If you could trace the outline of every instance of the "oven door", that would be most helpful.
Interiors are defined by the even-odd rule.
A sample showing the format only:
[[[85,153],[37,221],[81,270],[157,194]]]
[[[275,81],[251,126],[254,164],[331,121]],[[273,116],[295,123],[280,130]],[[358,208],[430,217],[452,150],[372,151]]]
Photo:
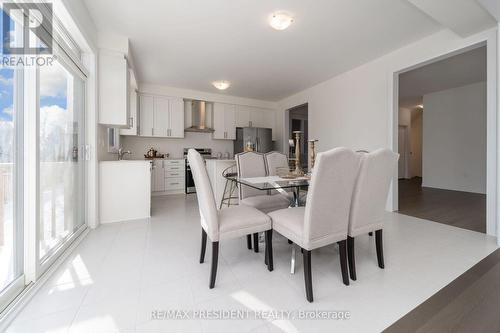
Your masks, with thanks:
[[[194,181],[193,177],[189,164],[187,164],[185,170],[185,193],[188,194],[192,193],[196,193],[196,190]]]

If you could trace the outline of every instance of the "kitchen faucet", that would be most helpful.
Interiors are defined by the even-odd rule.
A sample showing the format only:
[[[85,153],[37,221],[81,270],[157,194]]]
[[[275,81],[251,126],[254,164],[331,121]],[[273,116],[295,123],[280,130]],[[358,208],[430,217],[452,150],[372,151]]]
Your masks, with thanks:
[[[118,156],[118,161],[123,160],[124,155],[127,154],[132,154],[130,150],[125,151],[122,147],[120,147],[117,152]]]

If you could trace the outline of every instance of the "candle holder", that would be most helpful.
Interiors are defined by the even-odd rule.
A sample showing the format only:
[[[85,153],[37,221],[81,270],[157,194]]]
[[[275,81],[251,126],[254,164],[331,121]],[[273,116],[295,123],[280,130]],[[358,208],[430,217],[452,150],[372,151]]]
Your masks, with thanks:
[[[316,154],[316,142],[318,142],[318,140],[316,139],[311,139],[313,140],[308,140],[308,148],[309,146],[308,153],[308,174],[312,174],[312,170],[313,170],[315,164]]]
[[[302,132],[303,131],[293,131],[293,133],[295,137],[295,169],[293,172],[294,175],[299,177],[304,175],[304,172],[301,165],[301,158],[300,143]]]

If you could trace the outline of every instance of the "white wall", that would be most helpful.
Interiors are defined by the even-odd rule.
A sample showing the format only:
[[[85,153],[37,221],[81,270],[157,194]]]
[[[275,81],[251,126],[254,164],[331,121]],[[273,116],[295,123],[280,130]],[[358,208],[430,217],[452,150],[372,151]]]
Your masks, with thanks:
[[[495,35],[495,30],[488,31],[465,39],[461,38],[449,31],[445,30],[377,59],[289,97],[279,102],[281,112],[297,105],[308,103],[310,135],[319,139],[319,151],[339,146],[370,150],[382,147],[391,147],[391,140],[390,119],[392,112],[390,96],[392,92],[391,81],[393,73],[412,66],[422,63],[480,42]]]
[[[441,31],[333,78],[286,98],[279,102],[281,113],[294,106],[307,103],[309,108],[309,136],[319,139],[318,146],[319,151],[339,146],[371,150],[382,147],[387,147],[397,151],[397,105],[398,73],[418,67],[484,42],[488,43],[487,65],[488,69],[488,162],[487,233],[496,235],[497,218],[496,209],[497,167],[496,157],[497,105],[497,29],[492,29],[463,39],[447,29]],[[393,182],[388,205],[389,209],[396,210],[398,206],[397,182]]]
[[[437,188],[478,193],[486,193],[486,82],[474,84],[430,94],[424,96],[423,139],[423,186]]]
[[[219,152],[223,153],[228,152],[233,156],[233,141],[227,140],[212,140],[212,134],[206,133],[185,132],[185,139],[154,138],[147,137],[121,136],[121,145],[126,149],[132,151],[133,155],[127,155],[126,159],[143,159],[146,152],[152,147],[162,153],[169,153],[171,158],[183,158],[183,148],[211,148],[213,153]]]

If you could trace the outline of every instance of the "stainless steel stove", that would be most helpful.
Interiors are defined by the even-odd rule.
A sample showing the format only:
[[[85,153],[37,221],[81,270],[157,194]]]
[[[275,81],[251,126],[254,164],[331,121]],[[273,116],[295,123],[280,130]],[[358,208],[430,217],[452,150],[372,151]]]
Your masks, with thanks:
[[[196,190],[194,180],[192,174],[187,157],[187,156],[189,149],[194,149],[205,159],[213,158],[212,157],[212,152],[211,148],[184,148],[183,155],[184,155],[185,163],[185,193],[188,194],[192,193],[196,193]]]

